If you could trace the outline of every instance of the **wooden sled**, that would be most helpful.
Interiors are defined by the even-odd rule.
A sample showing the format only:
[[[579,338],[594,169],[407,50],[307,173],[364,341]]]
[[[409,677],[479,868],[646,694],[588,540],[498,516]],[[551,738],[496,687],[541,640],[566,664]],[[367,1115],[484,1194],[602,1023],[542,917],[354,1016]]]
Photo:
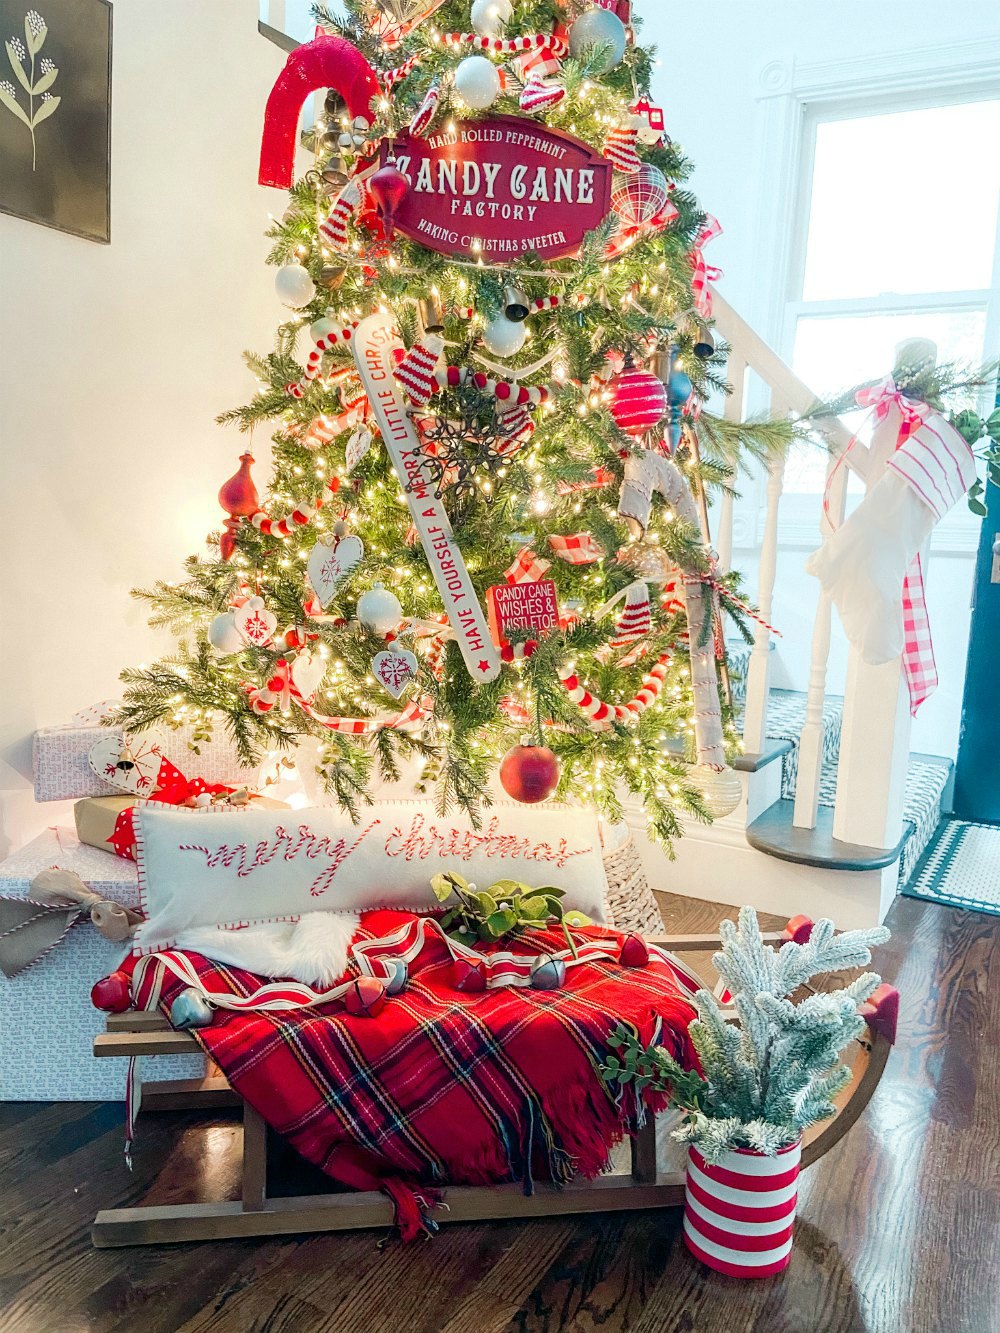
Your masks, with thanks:
[[[391,1227],[394,1207],[383,1193],[346,1191],[278,1197],[268,1193],[269,1129],[262,1117],[236,1094],[219,1071],[202,1079],[143,1084],[141,1106],[142,1111],[192,1110],[243,1106],[242,1188],[239,1200],[137,1206],[99,1211],[92,1226],[92,1244],[100,1248],[232,1238]],[[667,1112],[653,1118],[621,1154],[613,1171],[592,1181],[580,1179],[560,1188],[542,1184],[528,1197],[517,1183],[485,1187],[455,1186],[444,1190],[445,1206],[434,1213],[438,1223],[530,1218],[677,1206],[683,1203],[685,1150],[665,1133],[676,1113]],[[838,1114],[804,1134],[801,1164],[803,1169],[819,1159],[846,1134],[870,1101],[882,1075],[895,1037],[896,992],[883,986],[863,1010],[869,1030],[843,1058],[852,1068],[852,1079],[836,1100]],[[97,1058],[189,1054],[201,1050],[191,1033],[174,1031],[158,1013],[136,1012],[108,1016],[107,1031],[94,1039],[94,1054]],[[721,943],[717,934],[656,937],[649,940],[676,953],[714,951]],[[763,936],[768,943],[779,944],[787,937],[773,932]]]

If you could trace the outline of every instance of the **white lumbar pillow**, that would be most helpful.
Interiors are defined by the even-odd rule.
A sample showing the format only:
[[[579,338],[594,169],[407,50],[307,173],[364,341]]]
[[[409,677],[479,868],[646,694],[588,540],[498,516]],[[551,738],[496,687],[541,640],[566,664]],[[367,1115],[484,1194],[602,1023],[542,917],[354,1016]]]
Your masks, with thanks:
[[[421,910],[436,906],[429,879],[440,871],[454,870],[483,888],[503,877],[535,886],[554,885],[565,890],[565,905],[605,922],[606,880],[596,817],[591,811],[565,806],[496,805],[484,810],[478,831],[463,811],[439,818],[430,802],[381,803],[363,812],[356,825],[337,807],[316,807],[295,811],[211,809],[201,812],[146,805],[135,816],[140,895],[146,917],[134,939],[141,952],[174,947],[194,949],[216,959],[275,975],[300,975],[279,966],[283,958],[327,974],[336,959],[326,957],[329,930],[320,922],[311,927],[307,917],[350,912],[354,931],[358,911],[381,906]],[[274,967],[255,966],[239,937],[248,940],[262,925]]]

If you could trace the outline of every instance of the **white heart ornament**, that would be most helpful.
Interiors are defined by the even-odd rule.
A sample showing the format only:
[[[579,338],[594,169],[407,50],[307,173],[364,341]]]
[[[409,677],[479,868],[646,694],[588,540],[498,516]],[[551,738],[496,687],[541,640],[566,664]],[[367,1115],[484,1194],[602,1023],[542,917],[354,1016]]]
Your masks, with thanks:
[[[338,583],[360,563],[364,555],[364,546],[357,536],[341,537],[333,546],[319,543],[314,546],[307,564],[307,573],[310,582],[323,609],[333,600]]]
[[[348,472],[352,471],[370,449],[373,438],[372,433],[366,426],[362,425],[357,427],[349,439],[346,447],[345,459]]]
[[[296,690],[307,703],[311,700],[321,685],[326,672],[326,663],[319,654],[301,652],[294,658],[290,669],[292,682]]]
[[[88,751],[88,762],[93,772],[106,783],[122,792],[142,796],[149,796],[155,788],[163,756],[160,742],[147,740],[126,743],[120,734],[110,733],[96,742]]]
[[[372,660],[372,671],[375,677],[394,698],[398,699],[410,683],[416,678],[418,663],[414,654],[408,651],[393,649],[388,649],[378,653]]]
[[[255,647],[263,647],[271,642],[277,625],[277,617],[266,607],[262,598],[254,597],[233,611],[234,625],[238,632],[249,645]]]

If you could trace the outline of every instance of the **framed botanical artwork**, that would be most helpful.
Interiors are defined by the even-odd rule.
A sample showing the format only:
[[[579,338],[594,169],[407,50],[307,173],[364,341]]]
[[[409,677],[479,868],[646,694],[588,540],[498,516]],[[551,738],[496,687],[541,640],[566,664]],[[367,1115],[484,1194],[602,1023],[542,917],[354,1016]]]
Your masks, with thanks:
[[[110,149],[112,5],[108,0],[0,0],[0,33],[4,46],[0,61],[0,211],[103,243],[110,242]]]

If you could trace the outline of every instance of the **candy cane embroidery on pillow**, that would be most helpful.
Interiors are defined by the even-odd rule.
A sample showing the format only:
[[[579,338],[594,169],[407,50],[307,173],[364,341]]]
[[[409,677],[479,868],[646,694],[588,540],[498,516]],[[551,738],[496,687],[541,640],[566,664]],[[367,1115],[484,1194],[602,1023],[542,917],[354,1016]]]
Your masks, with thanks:
[[[427,824],[424,814],[418,813],[413,816],[408,832],[400,824],[394,828],[385,842],[385,853],[391,857],[403,856],[406,861],[436,857],[468,861],[477,853],[489,858],[514,859],[548,862],[562,869],[571,858],[589,855],[595,850],[590,844],[572,850],[564,837],[554,847],[546,842],[533,842],[528,838],[499,831],[499,819],[494,815],[481,833]]]
[[[213,850],[204,845],[182,844],[177,849],[183,852],[198,852],[205,856],[207,869],[235,869],[239,878],[247,877],[256,870],[267,865],[277,857],[289,863],[301,856],[312,860],[327,856],[331,862],[313,881],[309,890],[312,897],[321,896],[332,883],[338,871],[382,820],[373,819],[350,844],[343,836],[334,840],[328,835],[317,835],[305,824],[301,824],[295,835],[276,825],[273,838],[259,841],[251,861],[248,844],[243,842],[232,845],[223,842]]]

